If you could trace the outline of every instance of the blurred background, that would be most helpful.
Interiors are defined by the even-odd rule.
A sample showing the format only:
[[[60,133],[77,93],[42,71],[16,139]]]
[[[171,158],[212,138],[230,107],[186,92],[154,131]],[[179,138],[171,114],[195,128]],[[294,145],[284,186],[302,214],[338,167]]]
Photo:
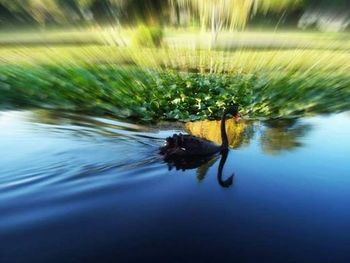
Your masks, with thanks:
[[[308,114],[343,111],[349,109],[350,35],[350,2],[346,0],[245,0],[217,0],[213,1],[187,0],[0,0],[0,105],[5,108],[18,107],[50,107],[114,115],[146,121],[164,119],[185,121],[207,118],[217,118],[223,106],[230,102],[240,103],[244,114],[251,116],[272,117],[298,116]]]
[[[0,262],[192,262],[349,262],[350,228],[350,0],[0,0]],[[224,108],[233,103],[238,104],[242,119],[239,123],[228,119],[226,126],[230,150],[211,159],[169,161],[158,153],[166,137],[182,132],[222,144],[219,120]]]

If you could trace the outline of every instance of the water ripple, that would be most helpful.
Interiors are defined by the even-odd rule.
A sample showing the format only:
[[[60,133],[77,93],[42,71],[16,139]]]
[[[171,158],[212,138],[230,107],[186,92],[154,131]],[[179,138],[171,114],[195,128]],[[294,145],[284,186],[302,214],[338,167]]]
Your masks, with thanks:
[[[110,183],[108,178],[117,182],[120,175],[127,171],[134,175],[136,170],[141,174],[149,174],[149,170],[158,169],[163,166],[157,153],[161,139],[156,128],[141,126],[104,118],[99,118],[39,110],[31,112],[6,112],[1,114],[10,122],[1,122],[1,142],[12,146],[7,149],[7,155],[0,162],[0,188],[3,198],[21,196],[31,193],[37,193],[44,190],[50,189],[54,190],[58,187],[69,184],[77,187],[73,190],[78,193],[85,188],[90,190]],[[16,139],[12,135],[16,133]],[[12,133],[7,132],[10,128]]]

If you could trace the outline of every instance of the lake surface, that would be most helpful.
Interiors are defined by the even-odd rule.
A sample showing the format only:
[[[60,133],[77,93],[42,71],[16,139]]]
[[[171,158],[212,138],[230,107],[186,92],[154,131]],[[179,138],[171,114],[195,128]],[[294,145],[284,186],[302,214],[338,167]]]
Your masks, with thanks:
[[[217,156],[195,169],[183,169],[164,162],[158,154],[158,147],[163,144],[164,138],[176,132],[188,132],[217,141],[217,122],[205,122],[180,126],[141,126],[107,118],[100,118],[39,110],[35,111],[4,111],[0,113],[0,262],[227,262],[350,262],[350,114],[346,113],[282,121],[251,121],[228,125],[231,148],[223,168],[223,181],[234,173],[232,185],[223,185],[217,175],[221,156]]]

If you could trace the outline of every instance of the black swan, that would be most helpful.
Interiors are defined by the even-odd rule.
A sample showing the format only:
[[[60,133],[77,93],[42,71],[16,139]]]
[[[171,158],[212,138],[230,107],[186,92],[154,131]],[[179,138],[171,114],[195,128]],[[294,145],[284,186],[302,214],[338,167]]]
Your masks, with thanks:
[[[160,148],[160,154],[164,155],[164,160],[170,159],[186,157],[195,157],[202,158],[206,156],[210,156],[223,151],[228,150],[228,141],[225,126],[225,121],[226,115],[231,114],[237,122],[239,120],[240,116],[237,105],[231,105],[223,111],[221,122],[221,132],[222,144],[220,145],[215,144],[207,140],[196,137],[195,136],[179,134],[175,134],[171,137],[166,138],[166,144]]]

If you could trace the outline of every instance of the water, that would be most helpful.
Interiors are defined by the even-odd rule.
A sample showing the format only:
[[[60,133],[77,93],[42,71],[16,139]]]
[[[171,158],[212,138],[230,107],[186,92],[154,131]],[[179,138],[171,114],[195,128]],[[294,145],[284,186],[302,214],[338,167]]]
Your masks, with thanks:
[[[184,129],[179,126],[141,126],[106,118],[98,118],[46,111],[2,111],[0,117],[0,262],[205,262],[350,262],[350,230],[350,114],[346,113],[290,121],[266,122],[249,122],[237,125],[228,125],[232,146],[223,170],[223,179],[234,173],[233,185],[224,188],[219,182],[217,175],[220,156],[215,157],[199,168],[182,171],[165,164],[157,152],[165,137]],[[191,126],[186,128],[199,136],[215,136],[215,123],[202,123],[200,127]]]

